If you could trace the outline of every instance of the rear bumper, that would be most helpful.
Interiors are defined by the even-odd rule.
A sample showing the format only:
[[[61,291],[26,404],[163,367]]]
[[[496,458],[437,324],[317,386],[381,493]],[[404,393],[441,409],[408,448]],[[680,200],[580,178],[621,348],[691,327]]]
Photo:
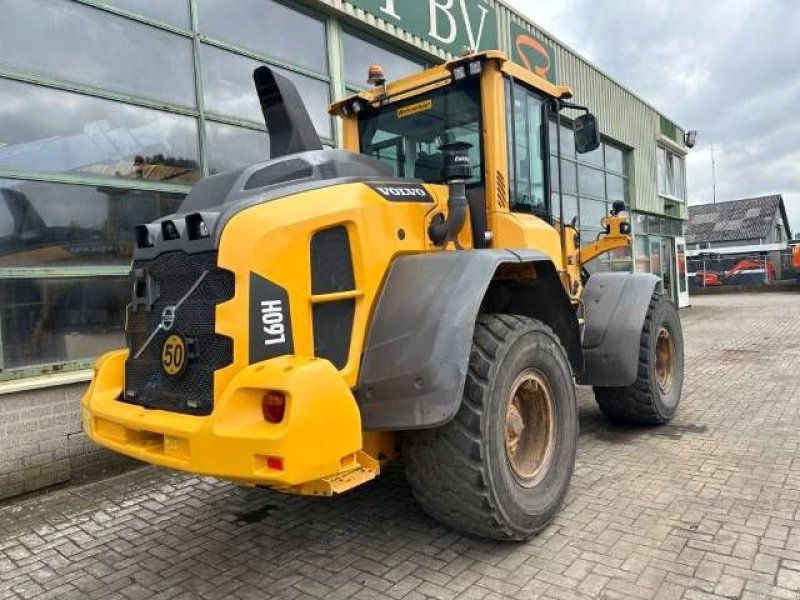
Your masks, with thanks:
[[[124,385],[124,366],[128,351],[122,350],[103,355],[95,364],[95,375],[82,401],[84,430],[94,442],[117,452],[152,464],[246,483],[286,488],[347,472],[356,464],[356,454],[362,447],[361,420],[356,402],[348,386],[333,365],[325,360],[294,356],[285,356],[257,363],[241,370],[219,397],[210,416],[194,416],[159,410],[152,410],[119,401]],[[285,417],[280,424],[267,424],[262,415],[262,397],[266,389],[283,391],[287,399]],[[283,469],[268,468],[267,457],[281,458]]]

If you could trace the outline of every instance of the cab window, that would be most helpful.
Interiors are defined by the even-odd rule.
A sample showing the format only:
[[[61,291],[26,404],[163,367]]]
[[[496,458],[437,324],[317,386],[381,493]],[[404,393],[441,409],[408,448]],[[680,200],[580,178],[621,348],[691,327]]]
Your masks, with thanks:
[[[480,78],[473,78],[404,100],[377,108],[364,109],[359,115],[359,133],[361,153],[377,158],[392,166],[396,177],[418,179],[431,183],[441,183],[441,171],[443,164],[443,156],[439,146],[445,141],[461,141],[471,143],[470,156],[472,175],[467,184],[477,184],[483,181],[480,88]]]
[[[507,79],[506,84],[506,124],[507,134],[510,207],[512,211],[534,213],[543,215],[547,213],[545,181],[543,133],[543,100],[533,92]]]

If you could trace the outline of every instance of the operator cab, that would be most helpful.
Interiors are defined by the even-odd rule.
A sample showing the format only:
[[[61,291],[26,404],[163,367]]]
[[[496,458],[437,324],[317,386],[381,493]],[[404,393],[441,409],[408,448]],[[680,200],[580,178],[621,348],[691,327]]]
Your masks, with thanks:
[[[574,121],[575,143],[577,153],[591,152],[600,145],[597,119],[584,108],[565,101],[572,95],[568,88],[556,86],[526,71],[524,77],[515,76],[520,68],[507,61],[501,63],[501,70],[484,68],[497,54],[490,52],[468,56],[446,64],[445,76],[429,81],[414,76],[398,81],[387,89],[382,70],[376,66],[371,67],[368,81],[377,87],[374,91],[361,94],[334,106],[334,112],[355,118],[358,151],[388,164],[396,177],[438,184],[443,183],[442,169],[444,158],[442,146],[445,140],[469,144],[471,175],[466,183],[475,247],[485,247],[486,214],[499,208],[534,215],[551,224],[560,221],[562,200],[556,192],[557,205],[553,206],[550,181],[558,181],[559,173],[550,174],[550,148],[560,159],[561,139],[550,139],[548,123],[556,123],[562,110],[568,108],[584,112]],[[505,147],[505,153],[495,149],[490,154],[506,156],[505,170],[493,173],[500,165],[487,165],[487,150],[493,144]],[[502,85],[502,95],[497,94],[497,84]],[[555,137],[560,137],[560,128],[554,128]],[[501,203],[499,207],[491,205],[495,199]]]

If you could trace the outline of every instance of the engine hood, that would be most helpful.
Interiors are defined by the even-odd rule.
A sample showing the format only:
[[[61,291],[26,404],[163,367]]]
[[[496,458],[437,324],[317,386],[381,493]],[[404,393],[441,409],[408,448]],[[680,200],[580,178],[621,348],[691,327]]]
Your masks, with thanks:
[[[150,259],[164,252],[179,250],[191,254],[217,249],[225,225],[234,216],[247,208],[310,190],[347,183],[383,181],[394,177],[391,167],[373,158],[343,150],[325,149],[292,154],[207,178],[196,184],[181,205],[178,212],[148,224],[137,226],[134,260]]]

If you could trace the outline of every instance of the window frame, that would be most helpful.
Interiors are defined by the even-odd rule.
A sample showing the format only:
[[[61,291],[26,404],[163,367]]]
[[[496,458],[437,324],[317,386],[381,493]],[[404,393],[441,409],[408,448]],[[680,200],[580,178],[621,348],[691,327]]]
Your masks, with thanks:
[[[571,165],[575,173],[575,191],[563,190],[564,196],[574,196],[577,200],[577,222],[581,233],[582,243],[592,240],[583,233],[600,231],[600,223],[594,224],[584,224],[582,220],[581,209],[582,200],[606,203],[606,214],[614,200],[609,195],[608,177],[621,178],[623,183],[623,194],[626,205],[630,205],[630,199],[632,195],[630,169],[631,149],[606,136],[601,135],[601,144],[603,160],[603,165],[599,166],[593,162],[581,159],[581,155],[576,153],[572,156],[561,153],[560,158],[563,165]],[[603,196],[581,190],[581,169],[585,170],[590,169],[601,173],[603,178]],[[559,120],[553,113],[548,125],[548,137],[552,138],[551,129],[558,121],[562,127],[571,132],[573,125],[573,120],[561,115]],[[622,172],[609,167],[607,148],[611,148],[622,153]],[[555,145],[555,140],[550,139],[549,161],[555,162],[557,167],[559,154]],[[559,191],[555,181],[551,176],[552,196],[557,196]],[[561,217],[554,210],[553,219]],[[608,257],[600,257],[601,261]]]
[[[656,147],[656,166],[657,170],[656,177],[659,197],[670,202],[687,204],[686,166],[685,161],[685,156],[675,151],[664,144],[658,143]],[[669,186],[671,176],[672,187],[676,194],[669,193]],[[676,179],[675,165],[679,165],[679,177]],[[662,191],[662,175],[663,175],[666,188]],[[662,156],[664,157],[663,172],[662,171]]]
[[[511,212],[531,214],[551,223],[553,216],[552,200],[551,195],[554,189],[551,179],[549,126],[548,125],[551,113],[551,103],[542,93],[509,75],[504,75],[504,101],[506,108],[505,130],[507,155],[508,207]],[[517,87],[525,91],[526,97],[524,116],[524,123],[527,137],[530,142],[528,130],[530,125],[530,115],[527,109],[527,95],[540,101],[540,129],[538,153],[541,165],[543,201],[538,211],[535,204],[527,205],[531,209],[515,210],[515,206],[519,204],[516,200],[519,196],[516,153],[518,148],[515,112],[515,91]],[[530,177],[530,158],[532,146],[528,142],[527,147]],[[530,180],[529,184],[532,190],[534,182]]]

